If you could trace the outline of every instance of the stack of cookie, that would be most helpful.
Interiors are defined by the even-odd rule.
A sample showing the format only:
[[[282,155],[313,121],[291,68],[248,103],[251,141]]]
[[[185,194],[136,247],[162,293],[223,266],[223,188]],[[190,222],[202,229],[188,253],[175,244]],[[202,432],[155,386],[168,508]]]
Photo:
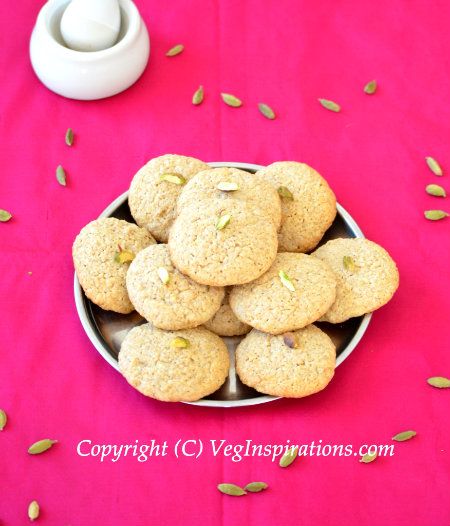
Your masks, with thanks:
[[[373,311],[388,302],[398,286],[398,272],[394,262],[382,247],[365,239],[333,239],[307,256],[318,244],[336,216],[336,199],[326,181],[312,167],[296,162],[277,162],[254,174],[233,168],[212,168],[197,159],[176,155],[166,155],[150,160],[134,177],[129,191],[129,206],[136,225],[113,218],[98,219],[83,228],[74,243],[73,256],[78,278],[88,298],[104,309],[126,314],[136,309],[148,322],[129,331],[119,354],[119,368],[129,383],[146,395],[165,401],[194,401],[214,392],[225,382],[229,368],[229,355],[222,337],[245,336],[236,349],[236,370],[243,383],[265,394],[290,397],[303,397],[323,389],[334,375],[336,352],[334,344],[324,331],[311,324],[317,321],[336,323]]]

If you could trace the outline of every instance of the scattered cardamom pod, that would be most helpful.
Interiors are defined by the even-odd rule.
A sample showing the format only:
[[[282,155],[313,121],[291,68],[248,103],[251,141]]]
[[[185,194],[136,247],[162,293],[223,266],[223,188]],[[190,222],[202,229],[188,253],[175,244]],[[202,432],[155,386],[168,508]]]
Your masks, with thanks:
[[[59,165],[56,170],[56,178],[59,184],[63,186],[66,186],[66,174],[64,168],[60,165]]]
[[[39,516],[40,512],[40,508],[38,503],[37,501],[33,501],[29,504],[28,509],[28,516],[31,521],[32,521],[36,520]]]
[[[280,186],[277,190],[279,195],[283,198],[293,200],[293,195],[290,191],[286,186]]]
[[[11,213],[5,210],[1,209],[0,210],[0,222],[5,222],[9,221],[12,217]]]
[[[235,191],[239,189],[239,187],[237,183],[229,182],[219,182],[217,186],[218,190],[229,192]]]
[[[336,112],[340,112],[341,108],[340,105],[330,100],[319,98],[318,100],[323,107],[331,111]]]
[[[441,210],[428,210],[424,212],[424,214],[426,219],[435,221],[436,220],[440,220],[450,215],[446,212]]]
[[[445,377],[441,377],[437,376],[439,377],[432,377],[427,379],[427,383],[432,386],[438,388],[449,388],[450,386],[450,379],[449,379]]]
[[[268,484],[264,482],[251,482],[245,486],[244,490],[254,493],[255,493],[259,492],[268,488]]]
[[[377,89],[377,84],[376,80],[372,80],[365,85],[364,90],[365,93],[370,95],[375,93]]]
[[[292,292],[295,292],[295,288],[290,278],[284,270],[280,270],[279,273],[279,277],[282,283],[286,288]]]
[[[283,468],[285,468],[291,465],[297,457],[298,455],[298,446],[293,446],[282,456],[279,462],[279,466]]]
[[[228,495],[235,496],[241,496],[246,495],[246,491],[245,491],[240,487],[234,484],[228,483],[220,483],[222,484],[218,484],[217,489],[221,492]]]
[[[185,348],[189,347],[189,340],[186,339],[182,337],[175,337],[171,342],[171,347],[178,348]]]
[[[239,107],[242,105],[242,101],[233,95],[231,94],[225,93],[221,93],[222,100],[229,106],[234,107]]]
[[[429,168],[434,174],[438,176],[442,176],[443,175],[443,171],[438,162],[433,158],[429,156],[425,158],[427,164]]]
[[[362,456],[359,462],[364,463],[370,463],[374,461],[377,457],[378,456],[377,452],[373,453],[368,453]]]
[[[70,128],[68,128],[66,132],[65,138],[65,142],[67,146],[71,146],[73,145],[74,137],[73,130]]]
[[[33,455],[40,454],[46,451],[52,447],[56,442],[57,444],[57,440],[45,439],[43,439],[31,445],[28,449],[28,453]]]
[[[119,247],[120,249],[119,251],[115,253],[115,255],[114,259],[116,263],[123,264],[129,263],[133,261],[135,257],[134,253],[128,250],[124,250]]]
[[[259,110],[264,117],[271,120],[275,119],[276,115],[271,107],[264,103],[259,103],[258,106]]]
[[[446,197],[446,193],[445,189],[441,186],[436,184],[430,184],[426,186],[426,192],[431,195],[433,196],[442,197]]]
[[[407,430],[409,431],[406,431],[399,433],[392,437],[392,440],[396,441],[401,442],[408,440],[412,438],[417,434],[416,432],[412,430]]]
[[[168,284],[170,280],[170,276],[168,271],[167,269],[163,267],[159,267],[157,270],[159,278],[164,285]]]
[[[165,173],[160,176],[160,181],[165,181],[178,185],[183,185],[186,183],[186,179],[181,175],[176,173]]]
[[[195,105],[199,105],[203,102],[204,96],[204,91],[203,86],[199,86],[199,87],[195,92],[192,98],[192,104]]]
[[[0,431],[1,431],[5,428],[7,421],[7,417],[6,412],[0,409]]]
[[[288,332],[283,334],[283,341],[285,345],[292,349],[297,348],[297,343],[295,334],[292,332]]]
[[[175,56],[183,52],[184,48],[184,45],[181,44],[177,44],[179,45],[176,45],[166,52],[166,56],[171,57]]]
[[[216,230],[221,230],[225,228],[230,222],[231,220],[231,215],[229,214],[225,214],[221,216],[220,216],[217,221],[216,224]]]
[[[344,256],[343,259],[343,265],[345,269],[350,271],[351,272],[355,272],[357,269],[358,268],[354,260],[351,256]]]

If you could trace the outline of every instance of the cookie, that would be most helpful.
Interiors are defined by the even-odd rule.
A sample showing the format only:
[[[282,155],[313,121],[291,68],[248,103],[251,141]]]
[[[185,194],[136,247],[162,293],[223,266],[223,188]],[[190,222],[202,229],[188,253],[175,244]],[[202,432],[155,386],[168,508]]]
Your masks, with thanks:
[[[84,227],[74,241],[72,253],[74,264],[78,279],[87,297],[103,309],[125,314],[132,312],[134,308],[128,296],[126,288],[126,275],[130,263],[126,261],[120,262],[120,258],[117,257],[120,250],[131,259],[143,249],[156,242],[146,230],[128,222],[114,218],[101,218],[93,221]]]
[[[184,184],[179,184],[187,181],[197,173],[210,168],[207,164],[195,158],[169,154],[152,159],[140,169],[134,177],[131,184],[128,199],[130,210],[134,219],[139,226],[147,228],[157,241],[167,242],[169,230],[176,214],[176,202]],[[171,177],[163,179],[167,176],[175,176],[175,180]]]
[[[218,201],[225,207],[229,206],[235,201],[259,207],[268,215],[279,229],[281,222],[281,206],[279,194],[269,183],[262,178],[248,172],[234,168],[222,167],[199,172],[184,187],[178,199],[177,206],[178,213],[190,206],[197,206],[200,201],[212,202],[213,200]],[[219,188],[227,188],[222,190]]]
[[[353,317],[360,316],[378,309],[389,301],[399,286],[399,274],[395,263],[385,249],[373,242],[366,239],[355,238],[351,239],[343,238],[329,241],[314,252],[313,256],[329,264],[335,273],[337,281],[336,300],[320,321],[339,323]]]
[[[238,346],[236,352],[236,371],[240,379],[244,384],[253,388],[262,393],[277,396],[297,398],[304,397],[320,391],[326,387],[333,377],[336,359],[336,352],[335,347],[329,336],[312,324],[304,328],[285,335],[274,336],[253,329],[242,341]]]
[[[211,319],[204,324],[205,328],[221,336],[226,337],[240,336],[246,334],[251,330],[250,326],[242,322],[236,317],[229,304],[229,291],[227,291],[222,302],[221,306]]]
[[[202,324],[211,318],[219,309],[225,293],[224,289],[199,284],[182,274],[172,265],[167,246],[163,244],[149,246],[138,254],[131,264],[127,274],[126,281],[127,288],[130,299],[138,313],[155,326],[162,329],[173,330],[192,328]]]
[[[226,380],[229,370],[229,357],[227,349],[221,338],[203,328],[197,328],[180,331],[163,331],[147,323],[134,328],[126,336],[120,350],[118,362],[120,371],[131,385],[144,395],[164,401],[196,401],[216,391]],[[176,347],[176,341],[185,343],[187,347]]]
[[[279,252],[308,252],[317,246],[326,231],[332,224],[336,215],[336,197],[325,180],[319,173],[306,164],[295,162],[276,162],[257,172],[257,175],[272,183],[274,187],[278,189],[281,195],[282,213],[282,223],[279,235]]]
[[[279,253],[270,269],[256,280],[248,284],[233,288],[230,294],[230,306],[240,320],[264,332],[275,334],[302,328],[319,319],[329,308],[334,302],[336,295],[336,279],[329,265],[311,256],[293,253]]]
[[[277,250],[277,234],[276,227],[270,218],[259,208],[236,202],[222,205],[216,202],[208,203],[202,201],[196,206],[184,208],[174,223],[170,233],[168,245],[172,262],[180,271],[199,283],[214,286],[223,286],[246,283],[255,279],[266,271],[275,259]]]

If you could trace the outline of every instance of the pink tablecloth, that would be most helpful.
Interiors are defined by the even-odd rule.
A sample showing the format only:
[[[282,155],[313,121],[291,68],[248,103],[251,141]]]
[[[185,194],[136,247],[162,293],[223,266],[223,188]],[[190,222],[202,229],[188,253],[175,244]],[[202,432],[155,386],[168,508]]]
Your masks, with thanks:
[[[0,524],[7,526],[25,525],[28,502],[36,498],[43,509],[39,523],[51,525],[146,525],[150,524],[255,525],[343,525],[448,526],[450,519],[449,484],[449,391],[428,387],[426,378],[436,375],[450,376],[449,296],[449,219],[434,223],[423,219],[423,209],[450,208],[447,201],[425,195],[425,184],[439,181],[450,191],[449,8],[447,1],[239,1],[138,1],[152,38],[151,63],[141,80],[130,90],[112,99],[88,103],[66,100],[47,91],[34,76],[28,60],[28,39],[41,2],[21,0],[0,6],[1,136],[0,208],[9,209],[15,218],[1,226],[0,286],[2,335],[0,405],[9,415],[8,427],[0,434]],[[341,203],[354,215],[367,236],[387,247],[400,266],[401,286],[392,302],[374,315],[366,336],[323,393],[300,401],[286,400],[247,409],[221,410],[155,402],[136,393],[96,352],[80,326],[73,301],[71,247],[76,232],[128,186],[133,173],[151,157],[168,152],[192,155],[208,161],[238,161],[264,164],[283,159],[306,161],[328,178]],[[232,443],[285,444],[287,440],[304,444],[390,444],[393,434],[410,428],[418,431],[415,439],[396,445],[395,455],[364,465],[355,457],[307,456],[285,471],[267,458],[244,458],[240,463],[211,453],[210,441],[223,439]],[[77,456],[77,444],[84,439],[100,444],[168,442],[168,455],[141,463],[131,457],[114,462]],[[238,499],[221,495],[215,488],[218,482],[244,483],[262,479],[271,485],[267,492]],[[203,440],[206,451],[198,458],[175,458],[172,447],[178,439]],[[27,446],[45,436],[61,441],[50,452],[38,457],[27,456]],[[440,181],[425,167],[424,156],[434,155],[447,171]],[[226,107],[218,98],[221,91],[234,93],[245,101],[239,110]],[[273,106],[279,118],[272,122],[263,118],[255,107],[260,100]],[[317,97],[333,99],[343,106],[339,115],[320,107]],[[62,163],[68,172],[68,188],[57,185],[53,171]],[[204,105],[194,108],[189,100],[200,83],[206,91]],[[185,53],[169,60],[164,52],[178,42],[185,43]],[[361,91],[365,83],[375,77],[380,90],[371,98]],[[64,146],[64,134],[69,125],[77,132],[73,149]]]

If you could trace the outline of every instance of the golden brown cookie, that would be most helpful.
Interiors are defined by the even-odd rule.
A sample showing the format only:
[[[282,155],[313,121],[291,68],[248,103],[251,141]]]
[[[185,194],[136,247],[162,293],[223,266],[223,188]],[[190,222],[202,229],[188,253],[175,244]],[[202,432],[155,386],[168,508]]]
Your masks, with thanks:
[[[389,301],[399,286],[399,274],[395,263],[386,250],[377,244],[366,239],[356,238],[352,239],[341,238],[332,240],[317,249],[312,255],[327,263],[333,270],[337,278],[336,300],[320,321],[339,323],[353,317],[360,316],[378,309]]]
[[[221,338],[203,328],[197,328],[180,331],[165,331],[158,329],[147,323],[132,329],[127,335],[122,345],[119,355],[119,369],[129,383],[144,395],[164,401],[196,401],[216,391],[226,380],[229,370],[229,356],[226,346]]]
[[[219,336],[228,337],[238,336],[246,334],[251,330],[250,326],[242,322],[236,317],[229,304],[229,291],[227,291],[222,301],[221,306],[211,319],[204,324],[205,328],[219,335]]]
[[[285,335],[274,336],[253,329],[242,341],[238,346],[236,352],[236,372],[242,382],[260,392],[275,396],[299,398],[313,394],[325,388],[331,380],[334,374],[336,354],[335,346],[329,337],[322,331],[312,324],[304,328]]]

